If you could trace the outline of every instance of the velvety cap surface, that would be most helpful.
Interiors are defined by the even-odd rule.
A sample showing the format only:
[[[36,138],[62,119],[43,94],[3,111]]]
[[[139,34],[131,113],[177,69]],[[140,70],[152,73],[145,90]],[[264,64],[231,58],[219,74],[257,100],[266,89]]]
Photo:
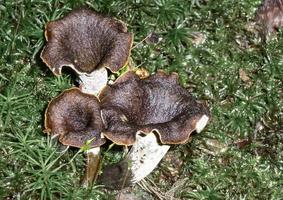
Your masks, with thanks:
[[[258,9],[256,15],[256,22],[260,27],[261,30],[264,35],[266,35],[273,32],[277,29],[283,25],[283,1],[281,0],[264,0],[261,5]]]
[[[63,18],[47,23],[45,33],[47,43],[41,54],[43,60],[55,75],[60,75],[63,66],[68,66],[74,69],[78,73],[89,73],[101,67],[106,67],[115,72],[125,65],[129,56],[132,43],[132,34],[127,32],[126,26],[122,22],[110,17],[106,17],[93,11],[89,8],[83,7],[72,11]]]
[[[154,75],[144,79],[140,79],[135,73],[130,71],[119,77],[113,85],[108,85],[101,93],[99,97],[101,101],[102,117],[107,129],[102,133],[109,139],[118,144],[125,145],[132,145],[135,141],[136,132],[141,131],[146,134],[154,130],[159,134],[161,142],[165,144],[174,144],[187,142],[191,134],[196,128],[196,124],[203,115],[209,116],[208,108],[204,105],[196,101],[189,93],[186,89],[179,85],[178,76],[177,74],[168,75],[160,71]]]
[[[105,139],[101,137],[101,132],[103,129],[103,125],[100,112],[100,108],[98,100],[95,96],[83,93],[77,88],[74,88],[67,90],[51,101],[48,106],[45,113],[45,132],[53,135],[58,134],[59,136],[59,141],[65,145],[77,147],[83,146],[86,142],[91,140],[90,147],[96,147],[101,145],[105,143]]]

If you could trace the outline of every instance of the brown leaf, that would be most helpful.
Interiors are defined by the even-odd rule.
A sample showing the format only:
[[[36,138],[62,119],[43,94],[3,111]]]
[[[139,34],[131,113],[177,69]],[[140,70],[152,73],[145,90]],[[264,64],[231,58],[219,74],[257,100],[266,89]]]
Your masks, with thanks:
[[[205,43],[207,37],[205,33],[197,32],[193,32],[192,34],[191,32],[192,38],[192,43],[197,46]]]
[[[150,74],[149,73],[145,68],[139,68],[135,71],[136,75],[138,75],[140,79],[143,79],[149,77]]]
[[[239,78],[245,83],[249,86],[252,84],[251,78],[247,75],[246,71],[243,70],[245,69],[240,68],[239,71]]]

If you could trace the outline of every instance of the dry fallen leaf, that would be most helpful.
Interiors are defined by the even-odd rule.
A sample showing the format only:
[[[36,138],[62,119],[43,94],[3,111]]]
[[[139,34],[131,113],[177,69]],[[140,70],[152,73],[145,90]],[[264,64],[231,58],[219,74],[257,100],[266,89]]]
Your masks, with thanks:
[[[139,79],[143,79],[149,77],[150,74],[149,73],[146,69],[142,68],[139,68],[135,71],[136,75],[137,75],[141,78]]]
[[[244,69],[240,68],[239,71],[239,77],[243,82],[247,84],[247,86],[251,86],[252,82],[250,77],[249,77]]]
[[[212,139],[208,138],[205,141],[205,146],[204,148],[200,147],[202,150],[211,155],[216,155],[223,152],[227,151],[228,147],[227,144],[223,143],[216,139]]]
[[[192,43],[196,45],[197,46],[205,43],[207,37],[204,33],[198,32],[193,32],[191,33],[192,37]]]

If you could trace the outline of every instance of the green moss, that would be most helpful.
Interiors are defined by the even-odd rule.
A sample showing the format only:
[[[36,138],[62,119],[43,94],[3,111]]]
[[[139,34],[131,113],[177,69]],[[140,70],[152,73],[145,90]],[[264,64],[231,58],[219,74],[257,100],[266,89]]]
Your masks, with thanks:
[[[116,17],[126,22],[130,31],[135,34],[134,45],[139,44],[132,50],[132,64],[137,67],[145,67],[152,73],[159,69],[163,69],[168,72],[178,72],[183,85],[189,88],[196,97],[207,101],[211,109],[212,120],[207,128],[193,139],[192,143],[173,149],[184,154],[182,159],[185,164],[180,172],[179,180],[186,180],[179,191],[175,193],[175,197],[193,199],[282,199],[283,119],[283,85],[282,81],[283,73],[283,32],[279,32],[276,38],[265,44],[260,43],[256,35],[247,31],[246,27],[260,2],[259,0],[220,1],[186,0],[123,1],[105,0],[85,1],[41,0],[31,1],[21,0],[15,1],[7,0],[0,3],[0,169],[0,199],[114,199],[114,194],[97,186],[90,191],[80,187],[80,178],[83,174],[83,155],[75,149],[64,150],[42,132],[44,112],[48,102],[63,90],[72,86],[74,77],[68,71],[61,77],[54,77],[40,59],[39,54],[45,42],[44,35],[44,26],[46,22],[61,17],[73,8],[82,5],[88,5],[97,10]],[[156,180],[158,186],[164,193],[173,186],[167,182],[159,180],[163,169],[159,167],[150,178]],[[218,141],[225,147],[223,151],[207,149],[206,142],[211,138]],[[163,39],[157,43],[139,42],[153,32]],[[195,44],[197,33],[201,33],[206,37],[203,44]],[[242,80],[238,73],[241,68],[250,78],[248,83]],[[250,142],[242,148],[238,148],[236,144],[243,139]],[[105,155],[108,161],[112,159],[110,151]],[[263,129],[255,131],[257,124],[262,124]]]

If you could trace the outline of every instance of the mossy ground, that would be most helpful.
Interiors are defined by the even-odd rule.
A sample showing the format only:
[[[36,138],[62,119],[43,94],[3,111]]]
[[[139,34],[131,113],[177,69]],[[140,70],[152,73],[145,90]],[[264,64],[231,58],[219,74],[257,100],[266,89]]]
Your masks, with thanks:
[[[68,71],[61,77],[55,77],[39,58],[39,54],[45,43],[44,34],[44,26],[46,22],[59,18],[75,7],[86,4],[98,11],[117,17],[127,23],[129,30],[135,34],[131,60],[131,65],[146,68],[152,73],[159,69],[163,69],[168,72],[178,72],[183,85],[190,88],[193,94],[200,99],[207,101],[212,114],[212,121],[201,134],[195,135],[191,143],[173,147],[167,156],[146,180],[147,189],[139,184],[131,191],[137,196],[143,196],[151,190],[150,198],[203,199],[283,199],[283,52],[283,32],[279,32],[276,37],[266,43],[260,42],[256,34],[247,31],[247,26],[254,16],[255,11],[259,4],[260,0],[225,0],[221,1],[205,0],[146,0],[142,1],[134,0],[117,1],[109,0],[80,1],[46,0],[0,0],[0,199],[114,199],[117,193],[104,190],[101,186],[95,186],[91,191],[80,187],[80,178],[83,174],[84,156],[75,149],[63,149],[42,132],[44,113],[48,101],[73,84],[73,77]],[[139,42],[152,33],[162,39],[159,43]],[[108,160],[115,157],[114,150],[104,154]],[[196,44],[203,39],[204,43]]]

